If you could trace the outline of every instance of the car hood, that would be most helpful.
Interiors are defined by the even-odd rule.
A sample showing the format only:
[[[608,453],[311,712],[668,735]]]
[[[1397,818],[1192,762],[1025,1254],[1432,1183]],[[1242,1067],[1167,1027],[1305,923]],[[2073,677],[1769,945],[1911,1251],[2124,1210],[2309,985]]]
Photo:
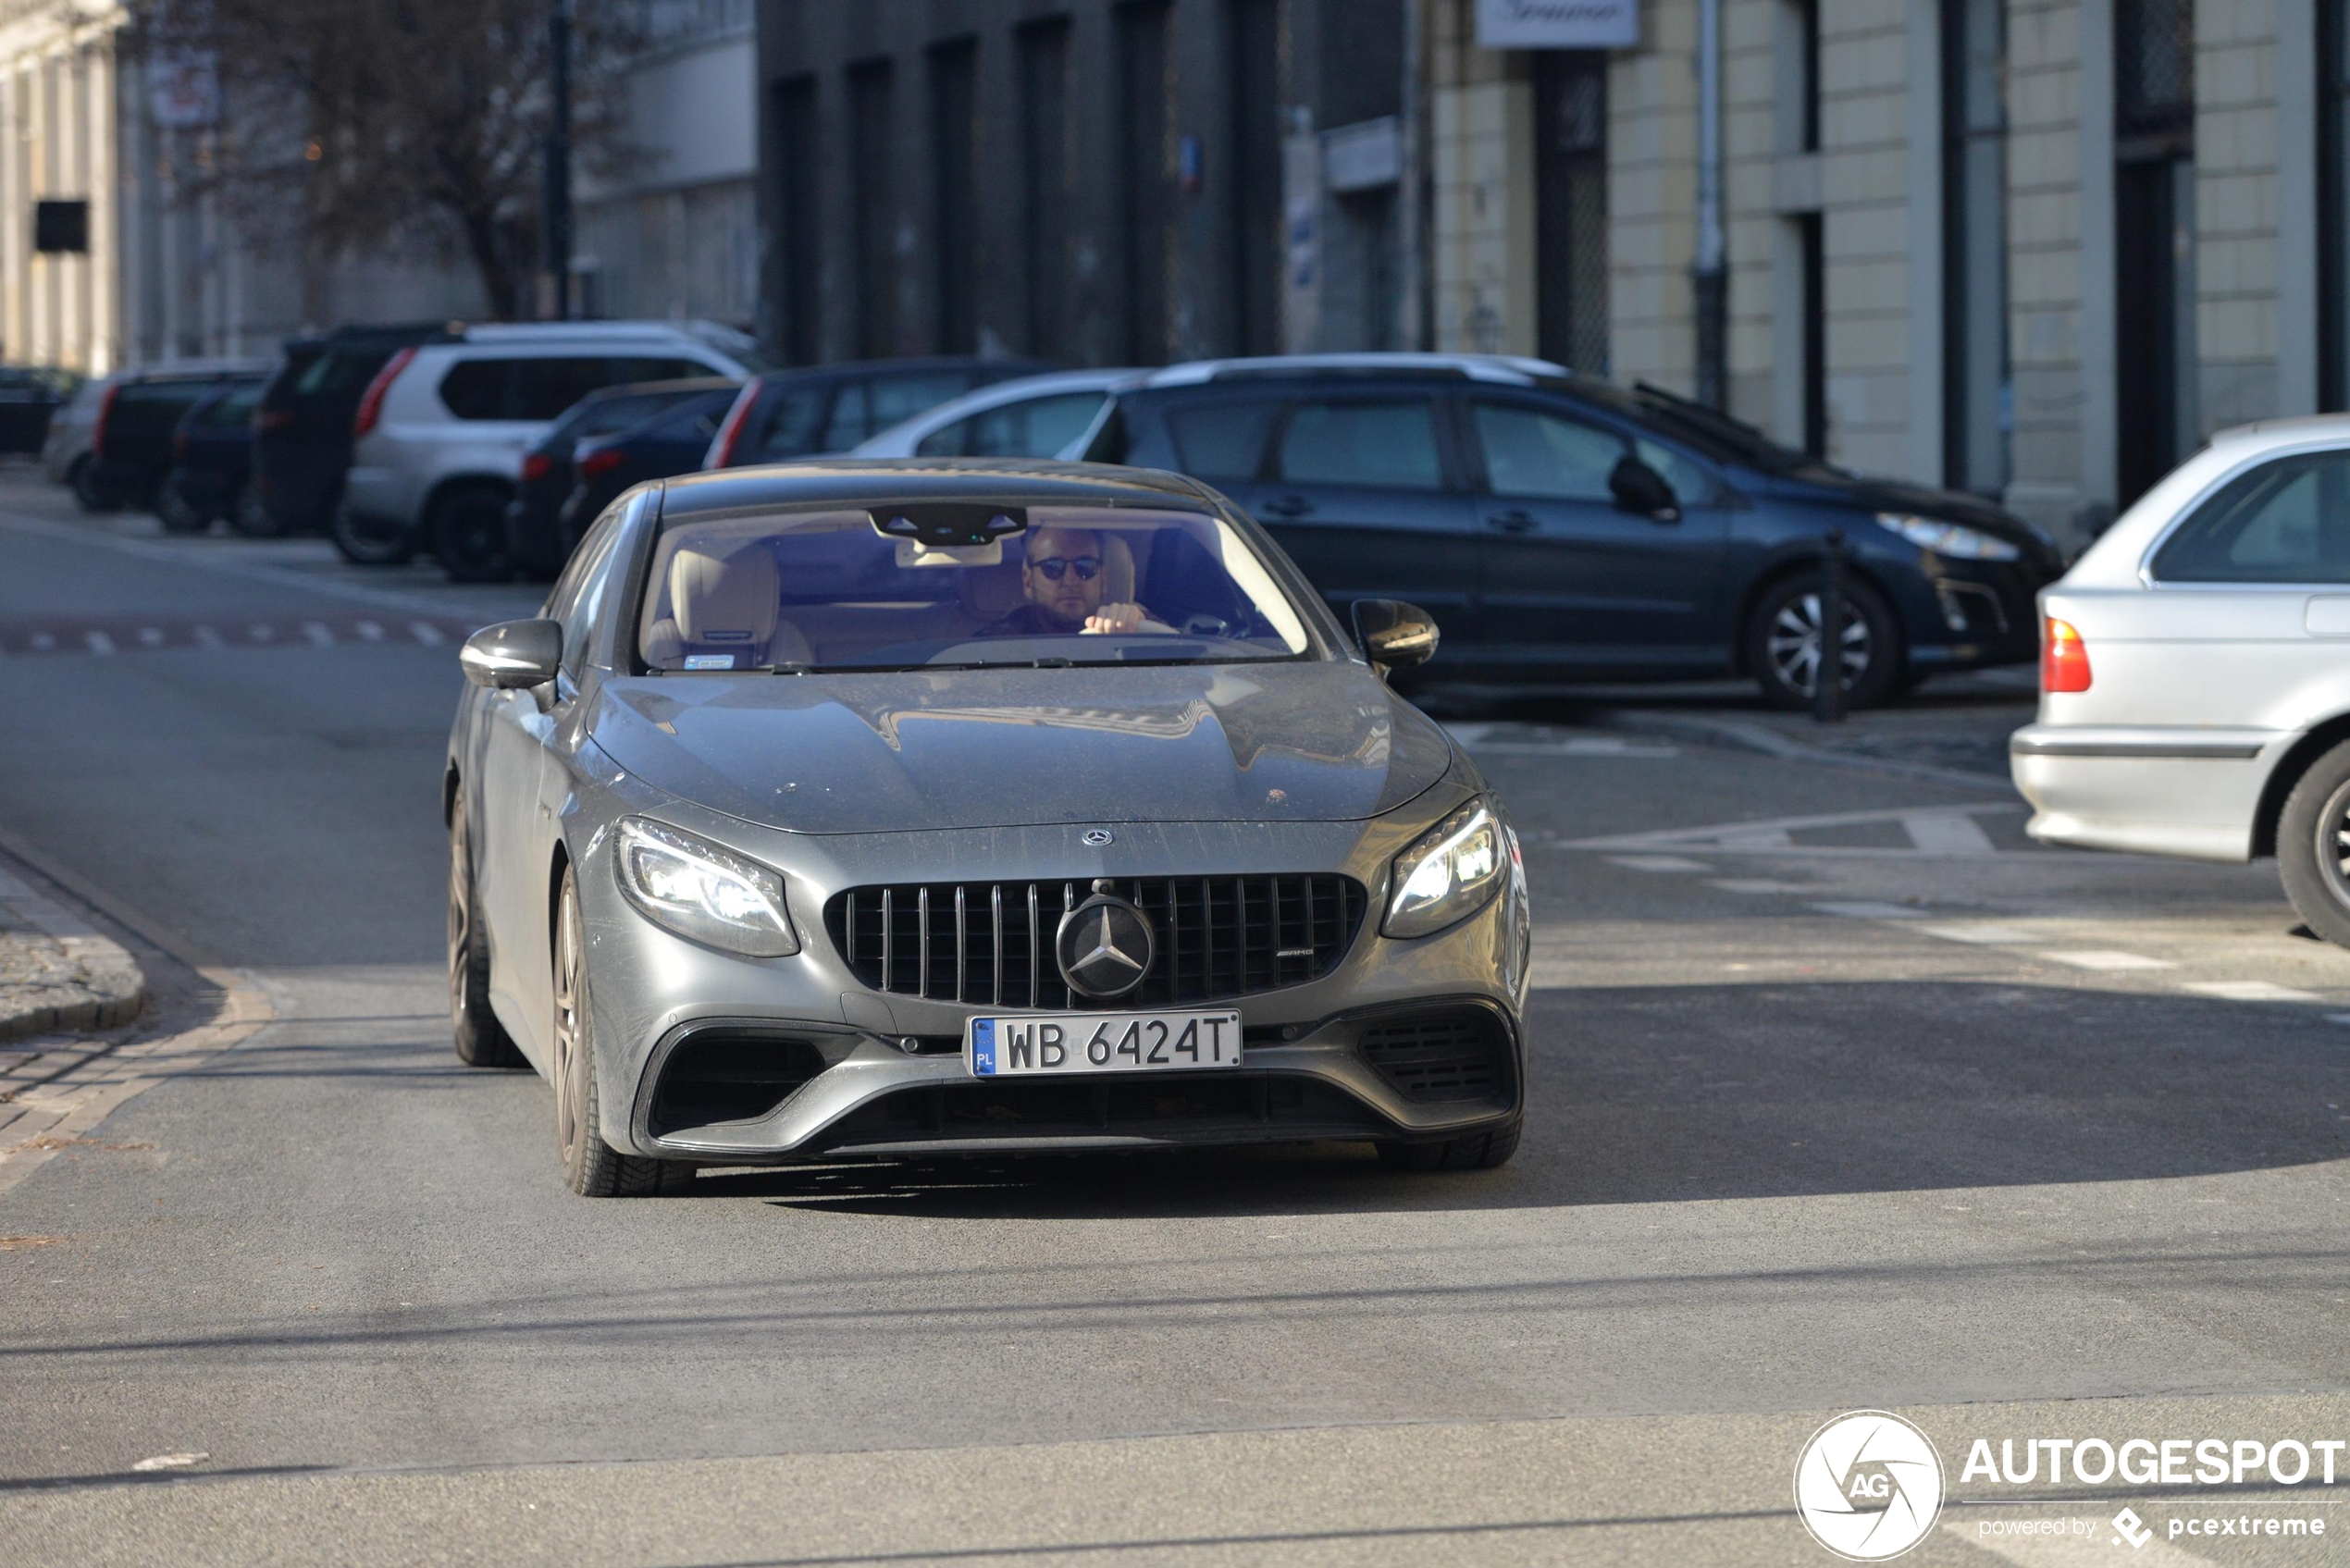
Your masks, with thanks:
[[[1917,485],[1889,478],[1852,475],[1826,483],[1807,478],[1782,480],[1775,488],[1781,494],[1874,512],[1906,513],[1962,524],[2020,547],[2027,555],[2061,566],[2060,555],[2046,534],[1993,501],[1972,493]]]
[[[612,677],[599,686],[589,724],[593,741],[621,768],[658,790],[716,811],[793,832],[836,833],[1095,822],[1354,821],[1386,813],[1436,784],[1452,761],[1446,735],[1361,666],[1342,662],[806,675]]]

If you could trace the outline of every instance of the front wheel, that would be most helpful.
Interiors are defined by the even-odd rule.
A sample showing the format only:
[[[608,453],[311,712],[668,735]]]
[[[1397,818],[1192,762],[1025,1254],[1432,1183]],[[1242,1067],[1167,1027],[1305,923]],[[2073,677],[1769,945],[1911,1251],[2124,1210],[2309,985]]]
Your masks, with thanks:
[[[434,502],[427,525],[431,550],[453,583],[504,583],[513,579],[517,566],[509,549],[506,522],[507,493],[489,485],[468,484],[451,490]]]
[[[165,532],[180,535],[192,535],[206,532],[214,520],[212,513],[195,506],[186,499],[175,478],[167,478],[158,490],[154,512]]]
[[[1429,1142],[1381,1142],[1375,1147],[1382,1164],[1391,1168],[1421,1172],[1445,1170],[1494,1169],[1507,1163],[1516,1151],[1523,1130],[1523,1115],[1496,1129],[1446,1141]]]
[[[228,510],[229,524],[231,531],[242,537],[257,539],[281,537],[291,532],[291,525],[271,511],[261,495],[259,486],[249,479],[237,492]]]
[[[570,868],[565,868],[560,891],[554,961],[554,1019],[553,1081],[560,1160],[567,1187],[586,1197],[645,1196],[688,1191],[696,1169],[691,1164],[620,1154],[602,1140],[583,923],[576,883]]]
[[[2281,879],[2287,895],[2312,932],[2337,945],[2350,948],[2350,741],[2323,753],[2300,777],[2288,796],[2278,826],[2277,849]]]
[[[86,456],[76,461],[68,472],[67,481],[80,509],[86,513],[102,514],[120,510],[121,499],[113,488],[102,481],[95,459]]]
[[[457,1056],[468,1065],[486,1068],[522,1068],[529,1065],[492,1012],[489,1003],[489,959],[486,935],[481,929],[478,899],[474,882],[466,809],[461,790],[451,813],[447,921],[447,949],[452,1039]]]
[[[1742,634],[1745,661],[1767,704],[1783,710],[1805,710],[1813,704],[1824,658],[1824,578],[1815,570],[1790,576],[1767,587],[1751,609]],[[1845,587],[1846,613],[1840,629],[1841,677],[1849,708],[1859,709],[1880,703],[1893,691],[1905,663],[1897,623],[1882,597],[1864,582],[1848,578]]]
[[[414,556],[415,545],[412,530],[402,524],[363,517],[345,507],[337,508],[331,525],[332,539],[339,552],[354,565],[394,566],[405,563]]]

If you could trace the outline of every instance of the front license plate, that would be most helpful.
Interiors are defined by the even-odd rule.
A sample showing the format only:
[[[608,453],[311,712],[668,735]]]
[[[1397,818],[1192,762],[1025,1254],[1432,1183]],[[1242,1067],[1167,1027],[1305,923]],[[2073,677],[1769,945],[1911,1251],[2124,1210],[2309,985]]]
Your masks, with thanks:
[[[967,1028],[967,1055],[973,1075],[983,1077],[1230,1068],[1242,1065],[1240,1014],[1230,1010],[1215,1012],[1095,1013],[973,1019]]]

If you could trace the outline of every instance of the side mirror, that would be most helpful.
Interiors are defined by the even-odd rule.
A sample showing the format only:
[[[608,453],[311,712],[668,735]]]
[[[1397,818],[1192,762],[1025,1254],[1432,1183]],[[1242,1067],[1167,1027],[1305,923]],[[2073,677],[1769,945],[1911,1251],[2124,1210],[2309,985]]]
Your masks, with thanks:
[[[1437,650],[1440,634],[1436,623],[1424,610],[1405,602],[1384,599],[1357,600],[1351,609],[1356,635],[1370,662],[1389,670],[1414,667],[1427,662]]]
[[[1609,476],[1609,488],[1618,509],[1663,523],[1679,522],[1681,514],[1677,499],[1667,481],[1651,466],[1628,454],[1616,463]]]
[[[480,629],[465,641],[459,659],[466,678],[476,685],[495,689],[528,688],[553,680],[562,660],[562,626],[557,621],[532,618],[498,623]]]

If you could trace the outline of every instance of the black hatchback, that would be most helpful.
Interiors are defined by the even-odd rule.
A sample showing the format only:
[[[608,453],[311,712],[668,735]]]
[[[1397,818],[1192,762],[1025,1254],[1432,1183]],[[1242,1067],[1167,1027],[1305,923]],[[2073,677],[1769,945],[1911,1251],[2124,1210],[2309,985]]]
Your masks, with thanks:
[[[1357,355],[1174,365],[1116,395],[1095,427],[1088,458],[1183,472],[1212,483],[1263,523],[1342,615],[1355,600],[1399,598],[1428,607],[1443,631],[1430,679],[1551,683],[1751,676],[1775,706],[1809,705],[1822,661],[1823,591],[1830,549],[1844,555],[1849,610],[1839,637],[1848,700],[1866,705],[1936,673],[2030,661],[2037,653],[2036,591],[2064,565],[2051,539],[1980,496],[1861,478],[1771,441],[1755,429],[1658,388],[1623,388],[1538,361],[1475,356]]]

